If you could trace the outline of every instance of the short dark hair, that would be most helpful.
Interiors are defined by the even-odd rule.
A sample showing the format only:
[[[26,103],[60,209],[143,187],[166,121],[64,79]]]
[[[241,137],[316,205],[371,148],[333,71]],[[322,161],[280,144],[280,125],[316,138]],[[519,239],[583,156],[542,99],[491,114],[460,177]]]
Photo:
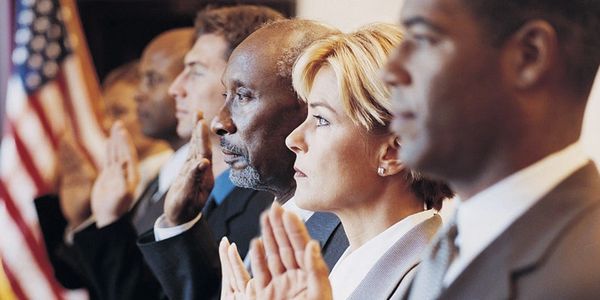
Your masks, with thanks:
[[[600,0],[461,0],[481,22],[485,33],[490,36],[490,40],[495,46],[499,46],[517,30],[528,21],[536,19],[545,20],[553,26],[557,33],[562,54],[565,58],[568,76],[577,92],[589,92],[600,63]]]
[[[248,5],[237,5],[228,7],[214,8],[210,7],[202,10],[198,13],[195,22],[196,37],[206,34],[219,34],[223,36],[228,45],[225,55],[226,60],[230,56],[231,52],[247,37],[253,32],[265,23],[285,18],[282,14],[270,8],[264,6]]]

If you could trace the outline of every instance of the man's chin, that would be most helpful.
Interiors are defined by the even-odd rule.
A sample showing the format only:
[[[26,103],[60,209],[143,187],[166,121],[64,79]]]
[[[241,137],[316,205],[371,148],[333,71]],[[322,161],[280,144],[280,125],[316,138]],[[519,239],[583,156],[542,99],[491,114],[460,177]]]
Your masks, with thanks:
[[[260,181],[260,176],[256,170],[248,166],[247,164],[245,168],[235,168],[230,165],[231,168],[229,178],[232,183],[237,186],[244,188],[257,189],[261,186]]]

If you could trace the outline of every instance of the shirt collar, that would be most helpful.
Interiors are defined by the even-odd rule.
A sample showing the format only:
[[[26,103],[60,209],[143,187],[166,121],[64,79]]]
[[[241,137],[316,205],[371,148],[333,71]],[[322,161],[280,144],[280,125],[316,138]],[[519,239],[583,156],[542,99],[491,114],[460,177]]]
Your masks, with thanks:
[[[312,211],[306,210],[299,207],[297,205],[293,196],[292,198],[285,202],[282,206],[284,210],[292,212],[296,214],[305,222],[315,213]],[[273,201],[277,201],[276,197]]]
[[[165,163],[161,168],[159,175],[159,193],[163,194],[167,191],[174,180],[180,171],[184,164],[186,160],[189,148],[189,144],[185,144],[175,151],[173,154]]]
[[[228,169],[223,172],[217,177],[216,177],[214,186],[209,197],[209,199],[211,195],[214,198],[217,205],[220,205],[228,195],[232,192],[235,187],[235,185],[230,181],[229,177],[230,169]]]

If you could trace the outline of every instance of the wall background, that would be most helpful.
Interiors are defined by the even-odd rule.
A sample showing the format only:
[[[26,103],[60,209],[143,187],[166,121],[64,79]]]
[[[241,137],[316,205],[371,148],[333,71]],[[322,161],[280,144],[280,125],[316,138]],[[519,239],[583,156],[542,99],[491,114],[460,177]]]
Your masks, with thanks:
[[[377,21],[397,23],[403,0],[372,0],[368,1],[362,0],[298,0],[297,5],[297,13],[298,17],[321,21],[337,27],[344,31],[351,31],[362,25]],[[600,74],[596,80],[587,109],[582,136],[583,142],[588,152],[600,167]]]

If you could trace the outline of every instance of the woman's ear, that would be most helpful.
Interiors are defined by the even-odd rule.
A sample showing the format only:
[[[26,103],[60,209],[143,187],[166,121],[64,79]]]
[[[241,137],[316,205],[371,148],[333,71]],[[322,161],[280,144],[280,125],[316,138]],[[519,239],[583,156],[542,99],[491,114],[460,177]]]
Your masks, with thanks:
[[[395,136],[391,136],[386,139],[385,144],[382,144],[379,154],[378,159],[378,167],[377,172],[379,176],[383,177],[397,174],[403,170],[404,166],[402,162],[398,157],[400,148],[399,138]]]

